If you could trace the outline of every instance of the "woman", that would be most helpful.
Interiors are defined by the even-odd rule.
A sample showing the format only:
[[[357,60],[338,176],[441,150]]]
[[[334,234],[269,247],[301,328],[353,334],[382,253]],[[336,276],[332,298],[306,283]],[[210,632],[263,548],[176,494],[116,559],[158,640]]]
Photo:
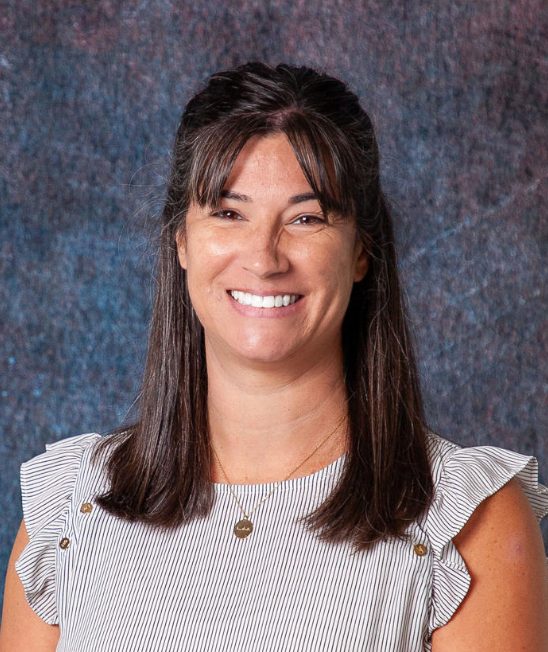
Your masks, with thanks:
[[[506,651],[547,652],[548,575],[538,520],[548,512],[548,490],[537,482],[536,459],[494,447],[461,448],[427,429],[398,277],[392,223],[380,182],[377,144],[371,123],[355,96],[340,81],[307,68],[254,62],[214,75],[186,107],[175,141],[173,167],[161,229],[158,280],[138,421],[102,437],[94,432],[62,440],[21,466],[24,518],[9,565],[0,649],[6,650],[183,650]]]

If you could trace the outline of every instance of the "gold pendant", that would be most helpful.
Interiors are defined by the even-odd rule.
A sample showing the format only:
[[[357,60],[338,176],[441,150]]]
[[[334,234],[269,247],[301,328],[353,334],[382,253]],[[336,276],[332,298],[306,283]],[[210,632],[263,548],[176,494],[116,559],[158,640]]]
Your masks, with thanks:
[[[234,529],[234,533],[238,538],[243,539],[249,536],[253,530],[253,526],[251,522],[247,519],[242,519],[235,525]]]

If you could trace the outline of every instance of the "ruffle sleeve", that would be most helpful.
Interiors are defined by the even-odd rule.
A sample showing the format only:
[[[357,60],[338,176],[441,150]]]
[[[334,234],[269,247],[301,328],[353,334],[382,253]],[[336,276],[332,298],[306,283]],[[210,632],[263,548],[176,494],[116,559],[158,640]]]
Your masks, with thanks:
[[[436,435],[432,441],[432,447],[437,450],[438,467],[433,469],[436,488],[435,500],[427,515],[425,527],[433,552],[432,600],[428,625],[428,635],[449,621],[468,592],[471,579],[465,563],[452,540],[460,531],[483,500],[495,493],[514,477],[519,481],[538,521],[548,514],[548,488],[538,483],[538,463],[535,457],[523,455],[506,449],[490,446],[483,446],[463,448]]]
[[[46,444],[46,452],[32,458],[22,464],[20,473],[23,514],[29,542],[14,565],[24,588],[27,601],[36,614],[48,624],[58,624],[56,593],[56,555],[61,533],[70,505],[70,501],[78,475],[84,451],[101,436],[96,433],[87,433],[67,438],[51,444]]]

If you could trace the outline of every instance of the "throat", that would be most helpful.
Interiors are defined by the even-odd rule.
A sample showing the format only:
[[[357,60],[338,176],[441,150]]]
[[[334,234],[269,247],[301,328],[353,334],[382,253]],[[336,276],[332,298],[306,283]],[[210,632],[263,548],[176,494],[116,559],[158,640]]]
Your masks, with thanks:
[[[210,478],[214,484],[243,485],[270,484],[305,477],[318,472],[337,461],[347,450],[346,444],[342,442],[334,442],[336,445],[321,453],[317,451],[308,460],[306,454],[302,455],[300,460],[296,455],[291,455],[291,461],[276,465],[257,462],[251,464],[247,467],[237,462],[232,463],[226,460],[220,462],[213,453]]]

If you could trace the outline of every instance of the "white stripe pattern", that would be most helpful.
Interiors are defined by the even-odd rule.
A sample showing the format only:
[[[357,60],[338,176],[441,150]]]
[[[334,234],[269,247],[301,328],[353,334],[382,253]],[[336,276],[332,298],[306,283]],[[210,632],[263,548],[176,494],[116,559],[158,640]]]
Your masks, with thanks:
[[[323,543],[294,520],[322,504],[343,470],[345,455],[315,474],[284,482],[253,515],[254,531],[243,541],[233,535],[233,526],[242,516],[227,485],[215,483],[216,501],[210,516],[169,532],[115,518],[94,504],[94,497],[107,486],[101,467],[91,467],[90,454],[101,435],[87,432],[46,446],[46,452],[22,464],[21,477],[24,517],[30,541],[15,565],[30,605],[45,622],[60,625],[59,652],[162,652],[179,650],[216,652],[305,651],[429,652],[431,631],[447,623],[466,594],[471,580],[463,560],[451,541],[483,499],[497,491],[514,476],[518,478],[539,520],[548,512],[548,489],[538,483],[537,459],[496,447],[462,448],[432,433],[428,440],[436,491],[436,501],[422,519],[409,527],[411,542],[384,540],[367,551],[354,554],[350,545]],[[257,485],[232,485],[244,508],[252,509],[275,485],[268,483]],[[427,554],[417,554],[416,544],[423,544]],[[91,511],[80,511],[83,503],[91,503]]]

